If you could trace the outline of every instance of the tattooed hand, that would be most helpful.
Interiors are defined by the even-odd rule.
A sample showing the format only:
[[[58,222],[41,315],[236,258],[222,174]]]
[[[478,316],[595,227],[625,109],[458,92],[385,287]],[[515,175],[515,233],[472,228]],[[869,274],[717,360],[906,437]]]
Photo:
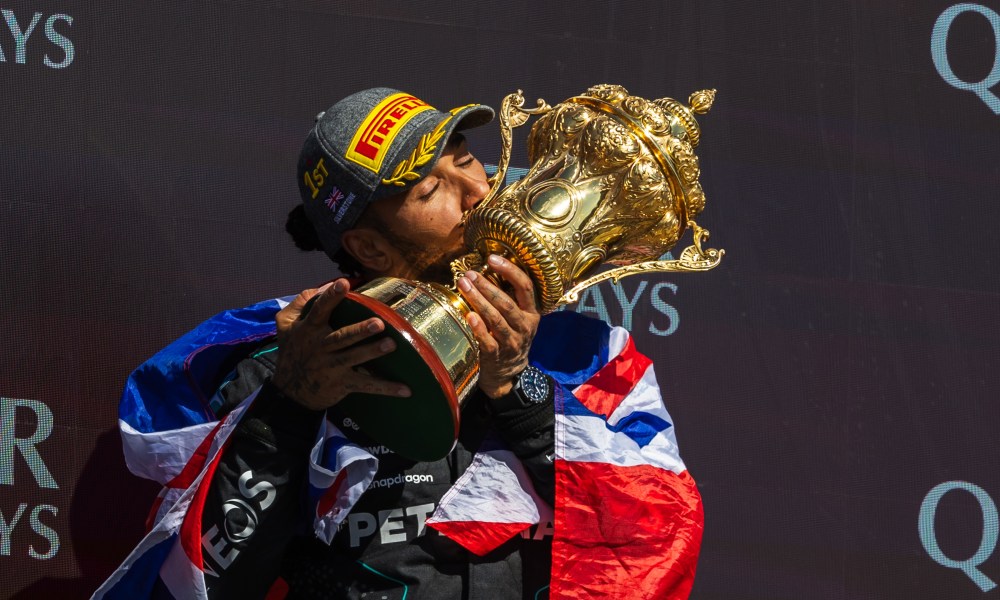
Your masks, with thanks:
[[[541,317],[536,306],[532,281],[529,276],[509,261],[492,254],[489,258],[489,267],[498,274],[512,286],[514,298],[495,286],[486,277],[469,270],[458,282],[460,291],[475,312],[468,314],[468,322],[479,344],[481,368],[478,386],[492,399],[510,393],[515,379],[528,364],[528,354]]]
[[[360,372],[354,367],[395,350],[395,342],[387,337],[377,342],[357,343],[385,330],[381,319],[373,318],[335,330],[330,328],[329,319],[332,312],[349,291],[347,280],[340,279],[319,289],[305,290],[276,315],[276,320],[279,351],[276,369],[271,381],[282,394],[309,409],[320,410],[333,406],[350,393],[359,392],[405,397],[410,395],[409,387],[401,384],[383,380]],[[304,306],[315,295],[316,300],[306,316],[301,317]]]

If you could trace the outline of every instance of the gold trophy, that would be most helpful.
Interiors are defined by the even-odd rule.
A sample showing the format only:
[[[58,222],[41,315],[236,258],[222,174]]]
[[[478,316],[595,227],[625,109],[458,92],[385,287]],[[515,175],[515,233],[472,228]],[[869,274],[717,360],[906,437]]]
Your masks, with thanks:
[[[500,165],[485,199],[465,217],[465,243],[470,252],[451,264],[456,281],[467,270],[477,270],[500,287],[503,281],[484,262],[491,253],[502,255],[522,268],[533,280],[540,311],[544,314],[578,300],[581,290],[608,279],[616,282],[627,275],[650,272],[706,271],[718,265],[725,251],[701,247],[709,233],[692,220],[704,209],[705,197],[699,182],[699,163],[694,151],[700,140],[700,128],[694,116],[707,113],[715,97],[714,89],[692,93],[687,106],[669,97],[651,101],[630,94],[622,86],[601,84],[552,107],[540,99],[535,108],[526,109],[521,91],[504,98],[499,112],[502,140]],[[458,435],[460,406],[477,383],[479,371],[478,346],[464,316],[472,311],[453,286],[381,277],[349,294],[330,320],[335,327],[376,315],[386,321],[386,333],[397,341],[397,351],[368,363],[369,370],[384,378],[406,382],[414,390],[411,399],[355,393],[337,405],[344,415],[376,441],[413,460],[436,460],[449,453]],[[511,154],[513,128],[525,124],[532,115],[539,115],[528,138],[529,170],[521,180],[501,190]],[[676,260],[657,260],[675,245],[689,226],[693,232],[693,243]],[[616,267],[596,273],[605,263]]]

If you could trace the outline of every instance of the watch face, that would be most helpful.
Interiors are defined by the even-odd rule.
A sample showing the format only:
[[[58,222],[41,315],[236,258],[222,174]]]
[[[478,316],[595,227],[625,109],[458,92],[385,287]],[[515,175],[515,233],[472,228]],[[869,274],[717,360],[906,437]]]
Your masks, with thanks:
[[[545,374],[537,368],[532,367],[528,367],[520,376],[521,389],[526,397],[533,402],[541,402],[545,400],[548,394],[549,388],[549,382]]]

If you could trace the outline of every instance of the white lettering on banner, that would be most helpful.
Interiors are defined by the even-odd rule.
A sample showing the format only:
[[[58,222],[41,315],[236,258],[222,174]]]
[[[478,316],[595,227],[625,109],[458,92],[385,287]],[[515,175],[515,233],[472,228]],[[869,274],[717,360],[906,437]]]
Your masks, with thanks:
[[[363,539],[371,536],[378,530],[381,544],[400,543],[418,537],[424,533],[426,518],[434,512],[435,506],[433,502],[409,507],[402,507],[379,511],[377,517],[373,514],[357,511],[350,513],[347,518],[350,547],[359,547]],[[415,519],[416,531],[408,527],[410,516]]]
[[[14,463],[15,449],[21,455],[31,471],[38,486],[44,488],[57,489],[58,486],[36,448],[36,446],[48,438],[52,431],[54,423],[52,412],[44,403],[34,400],[4,398],[0,397],[0,485],[14,485]],[[37,425],[33,433],[26,437],[16,438],[16,413],[18,408],[27,409],[34,413]]]
[[[26,64],[28,56],[27,49],[28,44],[44,15],[40,12],[33,13],[29,19],[25,15],[19,20],[13,10],[5,9],[0,9],[13,43],[15,64]],[[72,41],[56,29],[56,24],[62,21],[66,23],[66,27],[71,27],[74,18],[68,14],[52,14],[45,19],[44,36],[51,44],[61,49],[63,54],[62,59],[57,62],[52,59],[48,53],[44,54],[42,62],[47,68],[60,69],[67,67],[73,62],[75,55],[75,49]],[[0,36],[0,63],[7,62],[3,44],[4,38]]]
[[[38,446],[51,435],[54,425],[53,414],[47,405],[37,400],[19,399],[0,397],[0,486],[14,486],[15,456],[19,454],[28,467],[38,488],[55,489],[59,487],[38,450]],[[37,560],[48,560],[56,555],[60,547],[60,541],[57,531],[42,521],[41,514],[45,512],[58,516],[58,508],[49,504],[40,504],[33,507],[25,519],[25,514],[29,507],[29,503],[21,503],[13,510],[5,513],[0,509],[0,556],[11,556],[15,531],[24,531],[28,528],[47,541],[48,548],[34,543],[29,544],[27,552],[30,557]],[[17,419],[18,409],[32,412],[34,416],[34,431],[22,437],[17,437]]]
[[[985,593],[997,587],[995,582],[978,569],[989,558],[996,548],[1000,534],[1000,518],[996,505],[990,495],[982,488],[972,483],[961,481],[948,481],[935,486],[925,497],[921,505],[918,521],[918,531],[922,545],[932,560],[944,567],[960,570],[967,576]],[[967,559],[956,559],[945,555],[938,542],[935,526],[935,520],[939,503],[945,495],[953,491],[962,491],[973,496],[978,503],[983,527],[978,550]]]
[[[43,554],[38,553],[35,549],[33,545],[29,547],[29,554],[32,558],[40,560],[47,560],[55,556],[59,549],[60,545],[59,539],[57,533],[51,528],[40,521],[39,517],[42,511],[46,511],[51,512],[54,516],[58,514],[58,510],[55,506],[44,504],[35,507],[30,516],[30,524],[33,531],[47,540],[49,546],[48,551]]]
[[[947,84],[959,90],[972,92],[984,102],[995,114],[1000,115],[1000,98],[989,89],[1000,83],[1000,14],[985,6],[971,3],[960,3],[947,8],[936,21],[931,34],[931,52],[933,62],[938,73]],[[994,39],[995,55],[991,71],[979,81],[964,81],[954,73],[947,52],[947,42],[954,19],[965,13],[976,13],[986,18],[992,29]]]
[[[33,532],[47,541],[48,549],[43,554],[36,549],[35,544],[28,545],[28,553],[31,558],[38,560],[47,560],[53,558],[57,553],[60,547],[60,541],[56,531],[41,521],[40,516],[43,511],[58,515],[58,509],[54,506],[47,504],[41,504],[33,508],[28,519],[28,524]],[[14,530],[21,521],[28,507],[28,503],[20,503],[9,519],[0,510],[0,556],[10,556]],[[25,529],[22,525],[21,530]]]
[[[5,556],[9,556],[11,552],[11,542],[13,530],[22,516],[27,507],[27,503],[22,503],[17,507],[16,511],[8,521],[0,511],[0,555]]]
[[[657,336],[667,336],[676,333],[680,319],[677,309],[666,301],[667,294],[676,295],[678,287],[675,283],[659,282],[650,287],[649,281],[641,280],[631,295],[624,288],[622,282],[610,285],[621,316],[618,318],[619,312],[610,310],[606,298],[605,286],[594,286],[583,291],[577,304],[571,309],[582,314],[591,313],[599,319],[613,325],[619,325],[631,332],[635,332],[634,311],[644,297],[648,299],[649,304],[660,316],[651,319],[645,326],[645,330]]]

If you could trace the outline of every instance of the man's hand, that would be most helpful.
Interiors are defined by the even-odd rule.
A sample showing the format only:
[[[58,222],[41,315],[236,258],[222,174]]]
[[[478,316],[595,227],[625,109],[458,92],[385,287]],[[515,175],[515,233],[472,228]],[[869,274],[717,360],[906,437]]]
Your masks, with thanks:
[[[381,319],[373,318],[333,331],[329,324],[330,314],[350,290],[348,282],[342,278],[319,289],[305,290],[277,314],[276,319],[279,352],[276,369],[271,381],[282,394],[305,407],[314,410],[326,409],[336,404],[351,392],[359,392],[404,397],[410,396],[410,389],[405,385],[376,378],[357,371],[354,367],[395,350],[395,343],[390,337],[377,342],[354,345],[383,331],[385,326]],[[315,296],[316,300],[305,317],[300,318],[306,303]]]
[[[468,315],[467,320],[479,344],[481,368],[478,386],[492,399],[510,393],[515,379],[528,364],[528,354],[541,317],[536,306],[532,281],[529,276],[509,261],[493,254],[489,258],[489,267],[497,273],[512,286],[514,298],[495,286],[485,277],[472,271],[467,272],[458,282],[459,289],[474,311]]]

